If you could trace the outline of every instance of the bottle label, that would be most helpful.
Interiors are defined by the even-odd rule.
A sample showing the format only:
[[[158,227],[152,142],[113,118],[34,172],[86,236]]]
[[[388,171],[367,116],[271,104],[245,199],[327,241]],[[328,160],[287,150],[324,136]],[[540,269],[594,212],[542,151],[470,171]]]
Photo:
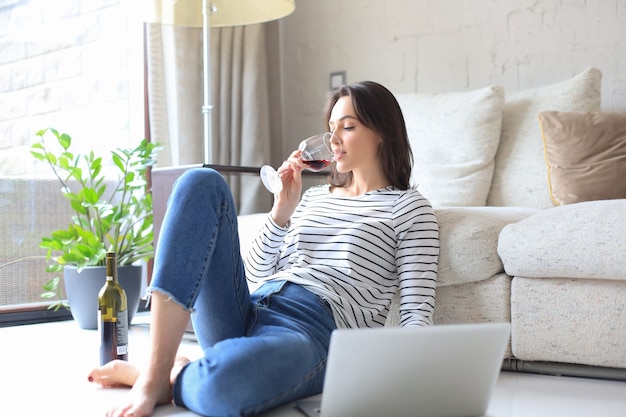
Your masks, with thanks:
[[[117,330],[117,355],[126,355],[128,352],[128,314],[127,310],[125,310],[116,312]]]

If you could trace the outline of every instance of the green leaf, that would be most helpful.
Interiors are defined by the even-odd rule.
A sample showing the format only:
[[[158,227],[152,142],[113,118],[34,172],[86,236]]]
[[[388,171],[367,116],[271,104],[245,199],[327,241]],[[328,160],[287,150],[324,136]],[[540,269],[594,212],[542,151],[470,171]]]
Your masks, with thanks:
[[[56,292],[47,291],[40,294],[40,297],[42,298],[49,299],[54,298],[58,295],[57,294]]]
[[[80,199],[70,199],[70,204],[73,210],[78,213],[81,214],[87,214],[87,210],[83,203]]]
[[[98,193],[94,190],[90,188],[86,188],[82,190],[84,195],[83,196],[85,201],[91,205],[94,205],[98,203]]]
[[[119,154],[114,151],[112,151],[112,159],[115,165],[123,172],[125,171],[124,163],[122,159]]]
[[[43,289],[49,292],[56,292],[59,286],[60,280],[59,276],[51,279],[43,285]]]
[[[66,150],[70,147],[72,139],[69,135],[64,133],[65,134],[58,135],[58,131],[56,134],[58,139],[59,144]]]

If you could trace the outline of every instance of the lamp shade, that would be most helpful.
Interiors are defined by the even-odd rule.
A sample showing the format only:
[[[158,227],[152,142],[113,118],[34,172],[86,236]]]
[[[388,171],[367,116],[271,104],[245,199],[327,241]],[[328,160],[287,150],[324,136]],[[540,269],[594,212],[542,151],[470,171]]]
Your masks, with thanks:
[[[208,0],[211,12],[210,27],[238,26],[265,22],[279,19],[292,13],[295,8],[295,0]],[[144,10],[146,14],[145,21],[152,23],[168,24],[182,26],[203,27],[203,0],[144,0],[145,4]]]

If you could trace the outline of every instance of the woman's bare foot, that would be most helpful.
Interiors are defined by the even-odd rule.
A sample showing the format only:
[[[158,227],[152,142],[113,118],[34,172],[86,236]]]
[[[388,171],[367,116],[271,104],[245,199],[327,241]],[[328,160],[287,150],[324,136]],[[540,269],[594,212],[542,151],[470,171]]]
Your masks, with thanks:
[[[189,363],[190,361],[191,360],[186,357],[182,356],[177,356],[170,374],[170,385],[173,385],[176,379],[176,378],[185,365]]]
[[[88,378],[90,382],[97,383],[105,387],[110,387],[131,386],[131,402],[125,406],[113,409],[107,413],[107,417],[120,417],[124,416],[143,417],[150,416],[156,405],[171,403],[172,399],[171,388],[182,368],[191,360],[182,356],[177,356],[169,376],[169,380],[151,379],[141,374],[137,367],[125,361],[118,360],[112,361],[92,371]]]
[[[115,387],[126,386],[130,387],[134,386],[140,374],[140,370],[135,366],[126,361],[118,360],[114,360],[94,370],[88,375],[89,382],[93,382],[101,385],[104,387]],[[170,374],[170,384],[172,386],[178,374],[182,369],[190,360],[183,356],[178,356],[175,360],[175,362]]]
[[[106,387],[133,386],[139,376],[140,372],[138,368],[128,362],[120,360],[113,360],[100,367],[93,370],[88,376],[88,380]]]
[[[140,374],[130,392],[130,402],[123,406],[109,410],[106,415],[108,417],[146,417],[152,415],[154,409],[157,405],[170,403],[172,399],[171,388],[169,378],[163,379],[151,379],[144,374]]]

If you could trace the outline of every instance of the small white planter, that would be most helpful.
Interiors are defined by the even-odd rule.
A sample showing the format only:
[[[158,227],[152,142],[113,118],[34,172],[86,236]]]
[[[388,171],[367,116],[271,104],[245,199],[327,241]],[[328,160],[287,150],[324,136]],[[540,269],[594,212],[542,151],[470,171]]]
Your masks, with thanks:
[[[64,283],[71,314],[82,329],[98,329],[98,293],[105,284],[106,278],[105,266],[86,267],[79,274],[75,266],[65,266],[64,271]],[[138,309],[141,293],[142,266],[118,266],[118,281],[126,293],[129,323]]]

